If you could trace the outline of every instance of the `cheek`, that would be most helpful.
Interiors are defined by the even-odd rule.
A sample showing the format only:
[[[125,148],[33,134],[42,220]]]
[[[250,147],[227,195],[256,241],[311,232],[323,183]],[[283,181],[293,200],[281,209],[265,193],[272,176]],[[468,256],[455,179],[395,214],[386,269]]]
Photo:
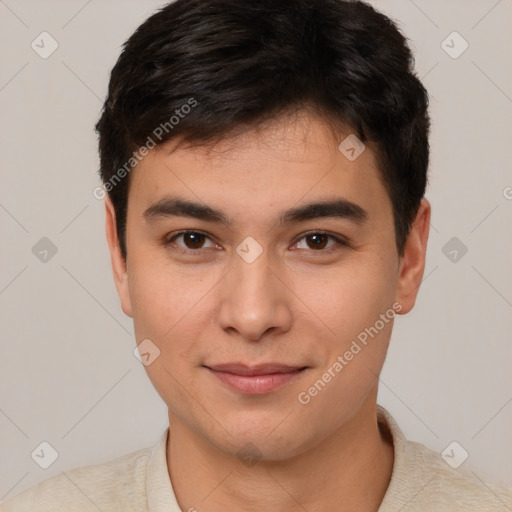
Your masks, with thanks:
[[[389,250],[389,258],[383,257],[384,251],[379,256],[361,255],[358,262],[344,268],[339,268],[314,288],[314,294],[310,290],[311,310],[318,312],[317,324],[319,328],[328,333],[327,337],[322,337],[323,353],[321,364],[307,385],[313,385],[312,394],[318,393],[313,408],[319,407],[330,420],[335,423],[357,408],[377,382],[377,376],[381,371],[387,351],[396,312],[393,308],[395,300],[397,273],[394,269],[393,253]],[[304,294],[308,288],[305,277],[298,292]],[[330,405],[334,402],[340,404],[340,409],[332,410]],[[322,326],[328,326],[328,331]]]
[[[200,322],[206,321],[205,303],[200,300],[205,295],[204,284],[197,280],[181,277],[175,268],[146,264],[155,260],[150,258],[133,265],[134,270],[130,274],[130,294],[133,307],[133,319],[136,341],[140,343],[148,338],[157,348],[152,348],[158,355],[151,364],[143,366],[155,389],[167,404],[182,404],[186,398],[182,391],[184,384],[190,381],[189,372],[201,353],[198,344],[201,338],[200,334],[207,327]]]
[[[138,258],[134,258],[132,266],[129,273],[131,302],[133,307],[135,325],[142,329],[149,329],[154,336],[164,337],[167,332],[174,329],[175,324],[182,318],[200,301],[202,283],[196,279],[183,277],[178,269],[165,264],[150,255],[142,255]]]
[[[386,259],[380,256],[374,256],[368,253],[358,256],[358,261],[353,260],[352,264],[335,268],[318,279],[310,274],[297,274],[294,278],[294,291],[315,315],[317,319],[331,335],[338,345],[341,340],[351,339],[367,327],[374,324],[381,314],[386,312],[393,305],[395,298],[398,274],[390,258]]]
[[[214,320],[211,310],[211,298],[208,293],[215,283],[216,272],[201,274],[190,267],[184,270],[175,265],[155,262],[155,258],[147,257],[134,262],[130,276],[130,295],[133,308],[133,321],[137,343],[149,338],[160,350],[160,362],[164,363],[166,368],[170,368],[179,373],[186,370],[186,365],[195,364],[202,355],[200,344],[205,332],[212,332],[211,325]],[[154,370],[147,366],[148,373]]]
[[[150,338],[160,344],[164,341],[168,332],[174,325],[178,313],[177,308],[179,304],[176,294],[171,291],[175,288],[169,278],[153,267],[142,264],[134,264],[135,270],[130,273],[130,294],[133,311],[134,324],[137,340],[141,338]]]

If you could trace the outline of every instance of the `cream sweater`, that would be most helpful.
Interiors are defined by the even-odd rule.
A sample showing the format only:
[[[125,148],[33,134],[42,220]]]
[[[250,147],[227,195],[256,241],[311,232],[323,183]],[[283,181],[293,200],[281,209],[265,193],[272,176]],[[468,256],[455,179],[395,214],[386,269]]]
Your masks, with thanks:
[[[155,446],[133,452],[103,464],[77,468],[50,478],[0,505],[0,512],[182,512],[175,497],[166,464],[166,444],[169,427]],[[455,471],[437,453],[416,442],[407,441],[390,414],[379,405],[378,413],[380,425],[389,431],[393,441],[395,457],[391,481],[378,512],[400,512],[506,511],[512,509],[512,491],[489,481],[464,468],[464,464]]]

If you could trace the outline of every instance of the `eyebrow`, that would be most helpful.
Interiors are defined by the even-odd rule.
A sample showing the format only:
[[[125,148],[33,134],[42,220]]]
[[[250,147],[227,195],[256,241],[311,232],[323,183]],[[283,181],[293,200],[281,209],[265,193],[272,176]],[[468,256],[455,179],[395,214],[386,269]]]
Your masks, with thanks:
[[[278,219],[278,225],[321,218],[338,218],[351,220],[358,223],[364,223],[368,218],[368,214],[361,206],[342,198],[314,202],[280,212]],[[164,197],[144,211],[143,216],[149,223],[161,219],[175,216],[182,217],[189,217],[215,223],[221,223],[231,227],[233,222],[224,212],[210,206],[175,197]]]

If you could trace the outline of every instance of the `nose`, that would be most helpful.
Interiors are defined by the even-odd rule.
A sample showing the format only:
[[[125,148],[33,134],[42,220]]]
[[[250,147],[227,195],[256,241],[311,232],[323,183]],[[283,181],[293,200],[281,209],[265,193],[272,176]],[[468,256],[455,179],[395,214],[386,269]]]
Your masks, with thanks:
[[[292,313],[289,305],[293,295],[284,283],[284,276],[280,276],[279,266],[272,265],[265,250],[256,260],[249,263],[235,253],[232,270],[224,277],[218,319],[220,327],[231,334],[235,334],[249,341],[259,341],[267,338],[272,332],[273,336],[288,331],[292,324]]]

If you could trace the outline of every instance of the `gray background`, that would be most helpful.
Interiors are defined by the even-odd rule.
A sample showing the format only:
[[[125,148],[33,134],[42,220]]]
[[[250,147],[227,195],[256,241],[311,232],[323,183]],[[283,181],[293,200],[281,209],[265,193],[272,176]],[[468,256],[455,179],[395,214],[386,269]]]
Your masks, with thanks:
[[[155,443],[167,425],[166,409],[133,353],[135,345],[131,320],[122,313],[114,287],[104,232],[104,203],[93,197],[93,189],[98,186],[96,137],[93,131],[106,91],[108,76],[125,39],[162,1],[54,1],[0,0],[0,112],[1,169],[0,218],[2,238],[0,288],[1,323],[0,398],[0,501],[60,472],[80,465],[95,464]],[[433,122],[431,177],[427,196],[434,207],[424,283],[414,312],[397,320],[390,351],[381,379],[380,402],[393,414],[407,436],[440,452],[455,440],[470,454],[464,465],[512,486],[512,417],[511,326],[512,288],[510,215],[512,207],[511,144],[511,35],[512,4],[510,0],[453,1],[387,0],[373,3],[396,20],[413,45],[418,73],[430,92]],[[30,455],[45,440],[58,451],[58,459],[47,469],[42,469]],[[58,49],[45,60],[30,47],[33,40],[47,51],[51,41],[40,42],[44,30],[58,42]],[[453,32],[457,31],[470,47],[455,59],[444,50],[459,54],[463,43]],[[46,236],[58,249],[42,260],[48,241],[38,242]]]

